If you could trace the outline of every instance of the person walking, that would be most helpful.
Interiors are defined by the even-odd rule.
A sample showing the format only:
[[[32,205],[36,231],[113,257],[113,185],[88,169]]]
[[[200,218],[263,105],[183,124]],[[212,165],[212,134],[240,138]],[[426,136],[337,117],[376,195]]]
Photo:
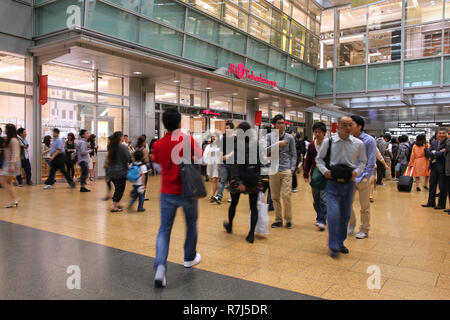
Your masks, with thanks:
[[[447,129],[443,128],[439,128],[436,135],[437,139],[433,141],[430,148],[427,153],[429,154],[430,158],[430,167],[431,171],[430,180],[430,184],[428,201],[426,205],[421,205],[424,207],[432,207],[437,210],[444,210],[446,206],[447,191],[447,187],[445,171],[445,154],[447,150],[447,144],[448,136]],[[438,184],[440,192],[438,204],[436,207],[436,191]]]
[[[219,145],[220,149],[220,156],[221,162],[219,170],[220,178],[217,194],[214,198],[217,204],[221,204],[222,199],[224,190],[229,181],[231,175],[230,170],[230,166],[232,165],[234,145],[234,125],[232,121],[227,121],[225,125],[225,132],[222,136],[221,141]]]
[[[82,129],[79,134],[80,136],[80,140],[76,147],[76,156],[78,164],[81,168],[80,187],[80,192],[90,192],[90,190],[86,188],[88,176],[89,176],[89,164],[90,160],[89,155],[91,151],[87,141],[89,137],[88,130]]]
[[[131,157],[128,150],[126,146],[122,144],[123,140],[123,133],[119,131],[113,133],[111,140],[110,148],[108,152],[108,173],[109,177],[114,185],[115,189],[113,197],[113,203],[110,212],[122,212],[122,207],[120,204],[123,194],[125,190],[129,164],[131,161]]]
[[[391,139],[392,151],[392,155],[391,166],[390,171],[391,169],[391,175],[394,181],[398,181],[398,177],[399,178],[397,174],[396,168],[398,161],[397,161],[399,150],[399,143],[396,137],[394,137]]]
[[[292,228],[292,213],[291,202],[292,174],[296,167],[296,153],[295,142],[291,134],[285,134],[285,120],[283,116],[278,114],[271,120],[275,130],[267,136],[267,149],[272,163],[269,175],[269,181],[271,190],[271,194],[275,209],[276,214],[275,221],[272,225],[272,228],[283,227],[283,220],[282,209],[280,199],[280,194],[282,198],[284,206],[284,218],[286,222],[286,228]]]
[[[42,157],[45,161],[50,168],[50,159],[51,141],[51,136],[47,135],[46,135],[43,140],[42,147]]]
[[[204,151],[203,159],[207,166],[207,174],[210,180],[211,186],[211,191],[210,202],[216,202],[216,193],[218,189],[219,170],[220,156],[220,149],[218,145],[218,141],[216,136],[214,133],[211,137],[211,143],[207,145]]]
[[[263,191],[264,195],[267,189],[267,198],[266,202],[269,206],[267,211],[274,211],[273,202],[271,196],[269,178],[270,164],[271,166],[270,160],[266,153],[264,152],[260,154],[261,158],[261,167],[260,171],[261,179],[263,187]],[[260,146],[260,150],[266,150],[267,142],[267,136],[271,131],[271,125],[265,125],[261,131],[259,144]]]
[[[107,186],[107,191],[106,195],[103,199],[104,201],[108,201],[112,199],[112,182],[110,178],[108,173],[108,169],[109,165],[108,164],[108,159],[107,156],[104,162],[105,177],[105,181]],[[109,150],[111,142],[112,135],[107,138],[107,150],[109,153]]]
[[[4,140],[2,148],[3,148],[3,161],[2,166],[0,170],[0,183],[3,189],[4,188],[10,199],[10,202],[4,205],[5,208],[10,208],[17,207],[19,203],[20,199],[17,198],[13,184],[14,177],[18,176],[21,169],[21,152],[20,143],[18,139],[15,125],[11,124],[7,124],[5,128],[6,137]]]
[[[416,191],[421,191],[421,186],[427,186],[421,180],[430,175],[429,168],[429,160],[426,156],[426,150],[429,146],[427,145],[426,138],[425,134],[421,134],[417,136],[415,145],[413,147],[410,160],[408,165],[409,173],[413,170],[413,176],[415,177],[416,187]]]
[[[397,163],[398,161],[397,167],[399,168],[398,173],[398,177],[403,176],[403,175],[407,168],[410,160],[411,154],[409,146],[407,142],[408,140],[407,136],[403,135],[399,137],[399,149],[397,159]],[[428,189],[428,186],[424,188]]]
[[[150,161],[149,150],[150,150],[146,142],[146,135],[142,135],[138,137],[135,148],[133,149],[136,151],[141,151],[143,154],[142,162],[147,165],[147,171],[145,174],[145,178],[143,182],[144,190],[144,201],[149,199],[145,197],[146,190],[148,182],[148,178],[149,174],[153,171],[151,166],[150,165]],[[132,161],[136,161],[133,159],[132,157]]]
[[[297,150],[296,132],[292,129],[290,129],[289,132],[289,134],[291,134],[294,140],[294,142],[296,153],[297,158],[296,159],[296,165],[294,171],[293,169],[292,178],[292,193],[294,193],[298,192],[298,191],[297,170],[299,162],[299,150]]]
[[[144,212],[145,210],[143,206],[144,204],[144,198],[145,186],[142,184],[145,180],[145,175],[147,172],[147,165],[143,161],[143,151],[135,151],[133,155],[134,161],[132,165],[137,167],[139,172],[139,177],[136,181],[132,182],[133,188],[131,192],[131,199],[128,208],[130,210],[137,199],[138,201],[138,207],[137,212]]]
[[[71,178],[74,179],[75,173],[75,166],[76,160],[73,156],[74,152],[76,155],[76,151],[75,136],[71,131],[69,134],[68,132],[67,140],[65,144],[65,154],[66,164],[67,170]]]
[[[156,244],[156,256],[154,264],[155,275],[154,280],[155,287],[160,288],[166,286],[166,279],[167,261],[171,231],[178,207],[182,207],[185,215],[186,223],[186,238],[184,248],[184,268],[190,268],[201,262],[201,255],[196,251],[197,243],[197,238],[198,200],[190,198],[184,198],[182,195],[182,185],[178,162],[184,155],[182,148],[178,153],[180,159],[172,156],[173,149],[181,143],[185,146],[189,141],[190,154],[197,159],[202,159],[202,152],[200,148],[196,143],[192,136],[186,136],[181,131],[181,114],[175,109],[169,109],[164,112],[162,116],[162,120],[167,132],[164,137],[154,143],[151,157],[153,162],[161,167],[162,180],[160,197],[161,223],[158,233]]]
[[[353,121],[352,131],[352,135],[362,141],[365,147],[366,159],[366,164],[363,172],[356,177],[355,184],[355,194],[357,190],[359,194],[359,200],[361,209],[360,214],[361,223],[359,231],[354,238],[361,239],[367,238],[370,228],[370,179],[375,169],[376,157],[376,142],[374,138],[364,132],[365,123],[362,117],[353,114],[351,117]],[[353,235],[356,225],[356,216],[352,205],[348,231],[348,235]]]
[[[231,202],[228,213],[228,222],[224,222],[224,227],[228,233],[231,233],[237,205],[238,205],[241,193],[247,193],[249,196],[249,201],[251,214],[250,221],[250,230],[246,238],[246,242],[253,243],[255,230],[258,218],[258,210],[257,205],[258,195],[262,188],[260,177],[260,172],[261,164],[259,160],[259,156],[258,143],[255,132],[250,132],[250,136],[244,134],[252,129],[248,122],[241,122],[237,129],[243,131],[238,131],[238,135],[236,141],[234,151],[235,164],[231,166],[231,176],[230,181],[232,202]],[[244,152],[243,163],[238,162],[241,157],[238,152]]]
[[[97,161],[97,154],[98,146],[95,142],[96,136],[95,134],[91,134],[88,139],[89,148],[91,151],[89,155],[89,169],[90,181],[94,181],[95,177],[95,168]]]
[[[32,176],[31,169],[31,165],[29,159],[29,144],[26,138],[27,137],[27,133],[26,129],[20,127],[17,131],[19,141],[21,146],[24,150],[21,161],[22,167],[24,169],[26,181],[27,185],[32,185],[31,176]],[[19,185],[19,186],[23,186],[23,181],[21,171],[18,176],[16,178]]]
[[[340,253],[348,254],[349,250],[345,247],[344,242],[347,236],[347,228],[351,213],[351,209],[354,193],[356,177],[362,174],[366,165],[366,155],[363,142],[351,135],[353,124],[353,119],[347,116],[343,116],[338,119],[337,129],[337,133],[330,138],[325,140],[316,158],[317,166],[327,180],[326,192],[327,194],[327,210],[329,239],[328,244],[331,258],[338,258]],[[329,166],[328,168],[325,159],[329,150],[330,148],[330,155]]]
[[[308,145],[308,151],[304,160],[304,169],[303,176],[306,183],[309,183],[309,178],[313,173],[316,167],[316,163],[315,159],[324,141],[327,129],[325,124],[321,122],[316,122],[312,127],[315,140]],[[315,224],[321,232],[326,229],[327,209],[327,199],[326,190],[317,188],[311,186],[311,188],[313,199],[313,206],[316,212],[316,220]]]
[[[64,176],[71,189],[75,187],[75,183],[65,169],[65,163],[64,148],[62,140],[59,136],[60,132],[59,128],[54,128],[52,132],[53,132],[53,141],[51,145],[50,156],[50,171],[48,179],[43,183],[45,184],[44,189],[46,190],[52,188],[53,184],[56,182],[55,177],[58,169]]]

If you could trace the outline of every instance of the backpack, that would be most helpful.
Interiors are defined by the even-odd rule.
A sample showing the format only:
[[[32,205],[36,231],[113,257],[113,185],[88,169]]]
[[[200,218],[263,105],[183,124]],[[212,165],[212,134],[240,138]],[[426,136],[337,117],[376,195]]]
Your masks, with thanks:
[[[140,177],[139,168],[137,165],[132,165],[128,170],[127,176],[127,180],[131,182],[136,182],[139,178]]]
[[[389,155],[387,149],[388,147],[388,143],[381,137],[379,137],[376,141],[377,148],[378,148],[382,156],[384,157]]]

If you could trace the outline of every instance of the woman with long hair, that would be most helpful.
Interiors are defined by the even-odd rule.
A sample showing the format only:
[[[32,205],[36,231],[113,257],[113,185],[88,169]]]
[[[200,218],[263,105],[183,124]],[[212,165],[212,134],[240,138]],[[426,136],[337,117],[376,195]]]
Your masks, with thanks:
[[[89,167],[90,181],[94,181],[95,173],[95,166],[97,162],[97,154],[98,146],[95,142],[96,136],[95,134],[91,134],[88,139],[89,149],[93,150],[89,153],[90,158]]]
[[[15,190],[12,183],[15,177],[19,175],[21,170],[21,152],[20,145],[19,141],[17,137],[17,132],[16,128],[14,124],[7,124],[5,129],[6,133],[6,138],[3,147],[3,154],[4,158],[2,167],[0,171],[0,183],[9,195],[11,202],[6,204],[4,207],[7,208],[17,207],[20,199],[16,198]]]
[[[231,168],[230,191],[232,201],[229,208],[228,217],[228,222],[223,223],[224,227],[228,233],[232,233],[232,225],[237,205],[238,205],[241,193],[247,193],[249,196],[249,201],[251,213],[251,226],[246,240],[250,243],[254,243],[254,233],[258,218],[257,200],[259,191],[262,191],[262,184],[260,180],[260,166],[261,168],[258,149],[258,143],[255,137],[246,136],[244,137],[239,137],[235,143],[234,152],[235,161]],[[245,132],[252,128],[248,122],[241,122],[237,128]],[[243,164],[237,163],[237,160],[242,158],[238,153],[245,152],[245,159]]]
[[[75,140],[75,136],[72,132],[68,133],[67,140],[65,144],[65,154],[67,171],[70,177],[73,179],[75,174],[75,170],[74,166],[76,161],[74,160],[76,159],[72,159],[72,155],[76,150]]]
[[[118,212],[122,211],[122,207],[120,204],[126,185],[126,183],[129,165],[131,158],[127,147],[123,143],[123,133],[118,131],[112,135],[109,149],[107,158],[108,164],[108,175],[114,185],[115,189],[113,197],[113,204],[109,211],[113,212]]]
[[[147,165],[148,164],[150,160],[149,153],[150,148],[147,148],[146,137],[145,135],[142,135],[138,137],[135,148],[133,149],[136,151],[140,151],[143,153],[142,162]],[[148,174],[152,172],[151,168],[147,167],[147,173],[145,173],[145,181],[143,181],[143,185],[145,189],[147,187],[148,179]],[[145,200],[150,200],[147,198],[145,198],[146,191],[144,191],[144,196]],[[132,157],[132,161],[135,161],[134,157]]]
[[[413,147],[410,160],[408,165],[408,169],[409,169],[408,173],[412,171],[409,170],[413,170],[413,176],[415,177],[416,187],[416,191],[421,191],[420,184],[420,180],[425,180],[423,187],[428,190],[427,179],[430,175],[429,166],[429,159],[425,156],[425,151],[428,147],[425,134],[419,134],[416,138],[416,142]]]
[[[52,138],[50,135],[46,135],[43,140],[42,149],[42,156],[45,160],[48,166],[50,167],[50,156],[51,142]]]
[[[214,133],[211,137],[211,143],[206,146],[203,157],[205,162],[207,166],[207,174],[210,180],[211,184],[211,193],[210,202],[215,202],[214,198],[218,189],[219,170],[220,156],[220,149],[218,143],[217,137]]]

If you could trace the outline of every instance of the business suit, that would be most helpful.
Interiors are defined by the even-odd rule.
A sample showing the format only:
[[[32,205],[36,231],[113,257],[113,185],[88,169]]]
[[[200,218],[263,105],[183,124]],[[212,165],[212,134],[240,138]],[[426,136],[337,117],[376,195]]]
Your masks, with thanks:
[[[431,170],[430,181],[429,196],[427,204],[428,206],[435,207],[436,205],[436,192],[437,186],[439,183],[440,194],[438,203],[438,207],[445,208],[446,204],[447,187],[445,171],[445,152],[440,151],[447,148],[447,138],[442,142],[438,140],[433,141],[429,150],[431,155],[430,160],[430,166]]]

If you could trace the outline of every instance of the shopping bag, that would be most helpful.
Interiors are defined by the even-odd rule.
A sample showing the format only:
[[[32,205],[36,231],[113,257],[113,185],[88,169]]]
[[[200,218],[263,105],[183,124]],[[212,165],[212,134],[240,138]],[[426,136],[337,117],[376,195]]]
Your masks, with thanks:
[[[268,209],[269,205],[263,201],[264,195],[264,193],[260,192],[259,192],[257,204],[258,212],[258,220],[255,229],[255,233],[266,235],[270,233],[268,228],[269,222]],[[249,225],[251,228],[251,217],[250,215],[249,218]],[[251,211],[250,214],[251,215]]]

